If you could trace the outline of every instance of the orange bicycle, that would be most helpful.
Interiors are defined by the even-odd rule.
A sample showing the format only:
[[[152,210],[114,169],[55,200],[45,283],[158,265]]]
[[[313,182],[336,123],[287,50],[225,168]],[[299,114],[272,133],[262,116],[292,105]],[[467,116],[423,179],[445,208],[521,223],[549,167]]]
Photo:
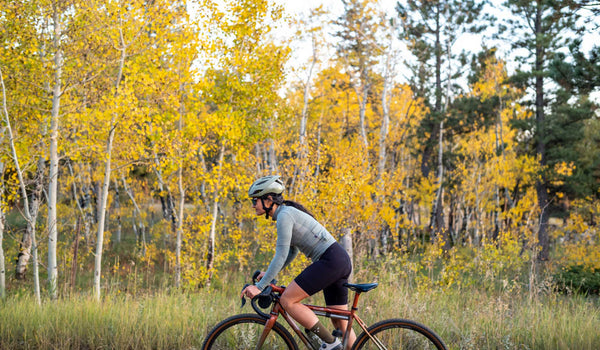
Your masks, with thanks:
[[[318,350],[319,346],[318,340],[312,338],[308,331],[302,332],[300,328],[279,303],[279,298],[285,289],[285,286],[276,286],[274,281],[263,292],[251,300],[251,305],[257,314],[241,314],[230,317],[217,324],[208,334],[204,341],[201,349],[206,350],[274,349],[299,349],[297,342],[290,332],[277,321],[281,315],[307,349]],[[425,326],[417,322],[405,319],[387,319],[368,326],[364,323],[358,315],[358,302],[360,295],[377,287],[378,283],[358,284],[349,284],[344,285],[354,292],[353,304],[350,310],[340,310],[326,307],[304,304],[319,316],[348,320],[347,331],[342,334],[347,334],[355,321],[363,331],[357,338],[352,348],[356,350],[363,349],[431,349],[446,350],[446,346],[438,335]],[[345,349],[347,339],[345,335],[342,342]],[[259,272],[253,275],[253,282],[255,282]],[[335,331],[337,336],[341,336],[341,332]],[[242,307],[246,301],[242,297]],[[269,313],[262,311],[270,308]]]

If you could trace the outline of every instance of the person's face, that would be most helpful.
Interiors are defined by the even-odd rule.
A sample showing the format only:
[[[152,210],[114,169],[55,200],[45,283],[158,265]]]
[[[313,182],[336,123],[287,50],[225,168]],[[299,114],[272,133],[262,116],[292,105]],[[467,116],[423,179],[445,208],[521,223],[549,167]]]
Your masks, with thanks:
[[[263,205],[263,201],[266,207],[269,207],[271,203],[270,197],[266,198],[262,198],[264,199],[256,198],[252,198],[252,205],[255,210],[257,216],[265,214],[265,209]]]

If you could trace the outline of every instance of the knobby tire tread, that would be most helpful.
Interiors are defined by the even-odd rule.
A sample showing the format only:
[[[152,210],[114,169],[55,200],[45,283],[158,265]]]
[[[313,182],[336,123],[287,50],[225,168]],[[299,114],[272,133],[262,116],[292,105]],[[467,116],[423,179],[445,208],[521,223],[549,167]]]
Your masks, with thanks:
[[[419,333],[425,337],[439,350],[448,350],[439,336],[430,329],[419,323],[414,321],[403,319],[389,319],[387,320],[380,321],[368,327],[368,331],[372,335],[377,337],[377,333],[383,332],[391,328],[400,328],[413,331]],[[353,345],[352,350],[361,350],[366,345],[373,342],[372,341],[367,333],[362,332]]]
[[[219,323],[210,331],[203,342],[201,349],[204,350],[211,350],[211,347],[220,334],[226,330],[239,324],[250,323],[255,323],[265,325],[267,319],[255,314],[239,314],[227,318]],[[283,339],[284,342],[290,350],[298,350],[298,347],[293,337],[287,329],[277,322],[276,322],[271,330],[273,332]]]

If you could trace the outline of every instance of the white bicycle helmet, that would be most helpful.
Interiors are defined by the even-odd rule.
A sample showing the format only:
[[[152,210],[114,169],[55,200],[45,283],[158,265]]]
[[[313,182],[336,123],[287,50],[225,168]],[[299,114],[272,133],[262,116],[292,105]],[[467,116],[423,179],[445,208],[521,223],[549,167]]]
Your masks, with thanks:
[[[262,197],[266,194],[270,193],[281,194],[285,188],[280,176],[274,175],[263,177],[255,181],[251,186],[248,191],[248,195],[252,198]]]

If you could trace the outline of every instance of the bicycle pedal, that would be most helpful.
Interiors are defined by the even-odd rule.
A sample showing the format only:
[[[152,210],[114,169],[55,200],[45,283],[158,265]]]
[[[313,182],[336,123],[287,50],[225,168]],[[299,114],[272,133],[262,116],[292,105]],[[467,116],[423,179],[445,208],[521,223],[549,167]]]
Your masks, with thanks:
[[[337,338],[341,338],[343,336],[343,332],[341,330],[337,329],[332,332],[332,335]]]

